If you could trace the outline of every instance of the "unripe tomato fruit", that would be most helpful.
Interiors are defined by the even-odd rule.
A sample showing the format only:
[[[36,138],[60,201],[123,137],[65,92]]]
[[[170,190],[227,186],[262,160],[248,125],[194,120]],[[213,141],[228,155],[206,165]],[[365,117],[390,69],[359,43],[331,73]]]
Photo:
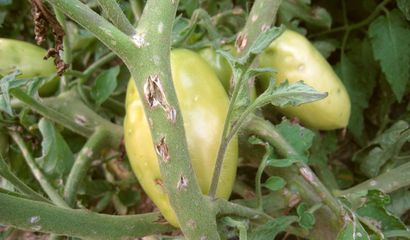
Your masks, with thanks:
[[[309,85],[320,92],[327,92],[328,96],[322,100],[294,107],[279,108],[280,111],[289,117],[297,117],[305,126],[321,130],[329,130],[347,127],[350,115],[350,100],[347,92],[343,84],[329,64],[308,40],[300,34],[290,30],[286,30],[280,37],[273,41],[271,45],[259,56],[259,61],[260,67],[271,67],[277,71],[275,78],[277,84],[281,83],[286,80],[292,83],[303,80],[305,84]],[[265,75],[263,84],[267,87],[268,81]]]
[[[230,83],[232,75],[232,71],[230,65],[226,59],[221,55],[217,53],[215,49],[214,49],[210,47],[202,49],[198,52],[200,54],[202,58],[204,58],[213,69],[219,79],[223,85],[226,91],[229,92],[230,87]],[[230,45],[227,45],[222,49],[230,51],[232,53],[236,52],[235,51],[234,47]]]
[[[43,59],[46,54],[46,50],[30,43],[11,39],[0,39],[0,75],[7,75],[15,68],[19,69],[22,73],[17,78],[48,77],[56,73],[56,69],[52,59],[44,60]],[[39,89],[39,96],[49,96],[57,90],[59,83],[59,78],[55,78],[43,84]]]
[[[178,49],[171,52],[171,62],[172,78],[183,117],[188,149],[194,171],[201,189],[204,194],[208,193],[213,173],[216,158],[220,143],[229,104],[227,94],[212,69],[197,53],[182,49]],[[130,79],[128,86],[126,100],[126,114],[124,122],[124,134],[126,150],[133,170],[142,186],[146,192],[160,210],[169,223],[178,227],[178,221],[172,208],[162,183],[159,165],[152,141],[150,130],[144,113],[143,104],[144,99],[140,98],[136,88],[134,80]],[[238,147],[237,138],[233,137],[227,149],[216,195],[217,197],[228,199],[231,193],[236,173],[238,154]]]
[[[233,75],[231,67],[227,60],[220,54],[217,53],[215,49],[209,47],[202,49],[198,52],[203,59],[207,61],[207,62],[212,68],[223,85],[228,94],[230,90],[231,79]],[[223,49],[228,51],[234,55],[236,55],[236,49],[231,45],[224,45]],[[250,96],[251,100],[255,100],[257,96],[255,87],[252,86],[252,88],[250,91]]]

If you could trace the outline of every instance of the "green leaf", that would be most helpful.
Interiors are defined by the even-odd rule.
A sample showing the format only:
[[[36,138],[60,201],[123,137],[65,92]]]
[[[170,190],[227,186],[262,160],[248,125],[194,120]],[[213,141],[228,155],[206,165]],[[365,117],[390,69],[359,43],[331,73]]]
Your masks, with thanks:
[[[61,178],[67,176],[74,162],[74,156],[67,144],[58,131],[57,132],[52,123],[48,120],[42,118],[39,122],[39,129],[43,137],[42,144],[42,156],[36,159],[36,160],[39,165],[43,170],[45,174],[52,177]]]
[[[386,206],[387,210],[393,213],[393,214],[397,216],[401,216],[407,212],[410,208],[410,191],[404,188],[393,192],[390,196],[391,200],[390,204]]]
[[[366,202],[362,207],[356,210],[356,213],[367,220],[366,222],[372,223],[375,227],[383,231],[400,230],[407,230],[406,225],[397,217],[393,215],[386,210],[385,205],[390,202],[390,197],[377,190],[369,190]]]
[[[91,95],[96,102],[97,106],[101,105],[104,101],[108,99],[109,97],[114,91],[117,86],[117,77],[119,73],[120,70],[119,65],[108,70],[104,71],[100,74],[97,77],[94,85],[91,90]]]
[[[0,79],[0,94],[1,92],[0,99],[0,110],[1,110],[12,116],[14,115],[13,111],[11,107],[11,101],[9,93],[9,91],[12,87],[11,86],[11,82],[15,80],[17,76],[17,75],[21,74],[19,70],[16,70],[11,73],[5,76]]]
[[[278,125],[276,127],[279,132],[296,151],[300,156],[305,156],[307,155],[307,151],[312,145],[313,139],[315,135],[312,131],[297,124],[293,124],[288,120],[284,120]]]
[[[380,16],[375,20],[372,23],[369,28],[369,37],[371,38],[374,56],[380,63],[382,70],[385,74],[390,85],[398,101],[401,101],[406,89],[406,87],[410,78],[410,68],[409,70],[410,63],[410,29],[407,22],[405,20],[399,10],[393,10],[386,16]]]
[[[267,90],[254,101],[260,106],[266,105],[267,103],[271,103],[272,105],[280,107],[293,106],[298,106],[302,104],[316,101],[325,98],[327,95],[327,93],[321,93],[317,91],[313,88],[306,84],[302,81],[295,82],[290,84],[286,81],[277,86],[271,81]]]
[[[312,213],[308,211],[307,205],[304,203],[300,203],[296,209],[296,211],[299,217],[299,225],[306,229],[310,229],[314,226],[315,222],[315,218],[313,214]]]
[[[319,40],[312,42],[315,48],[321,53],[324,58],[328,58],[339,46],[340,45],[339,42],[334,39],[326,39],[324,40]]]
[[[297,221],[297,218],[293,216],[280,216],[280,217],[270,220],[264,224],[259,226],[255,229],[249,234],[249,240],[266,240],[275,239],[275,238],[278,234],[282,232],[289,226],[293,223]]]
[[[191,16],[195,9],[199,8],[199,0],[184,0],[186,1],[181,1],[179,8],[185,10],[188,16]]]
[[[299,160],[293,159],[269,159],[266,164],[267,166],[274,167],[282,168],[285,167],[289,167],[295,163],[300,161]]]
[[[403,131],[409,128],[409,123],[402,121],[397,121],[393,126],[388,129],[382,134],[377,137],[369,143],[369,145],[354,154],[353,161],[359,162],[361,171],[368,177],[374,177],[378,175],[383,165],[384,165],[391,159],[398,154],[406,139],[403,135]]]
[[[349,122],[348,129],[355,137],[359,142],[363,142],[362,134],[364,127],[364,119],[363,112],[369,105],[369,100],[373,93],[376,82],[377,71],[378,67],[374,60],[370,42],[367,38],[362,41],[351,41],[351,51],[346,54],[341,58],[341,62],[336,67],[336,71],[345,85],[350,97],[351,103],[351,116]]]
[[[397,0],[397,5],[398,7],[402,12],[408,21],[410,21],[410,0]]]
[[[282,178],[278,176],[272,176],[267,179],[267,180],[264,184],[265,187],[272,191],[276,191],[281,189],[286,185],[286,181]]]
[[[316,28],[322,28],[329,29],[331,25],[332,21],[332,17],[330,15],[327,10],[321,7],[315,6],[314,7],[310,6],[311,1],[299,0],[293,0],[291,1],[283,1],[280,7],[279,12],[279,20],[288,26],[297,19],[305,22],[309,26]]]
[[[281,27],[275,27],[268,29],[270,30],[265,31],[258,35],[258,36],[249,48],[248,53],[249,54],[253,54],[257,55],[263,51],[266,48],[276,39],[284,32],[285,28],[284,26],[279,26]]]
[[[336,240],[370,240],[370,238],[368,234],[359,222],[356,222],[348,221],[344,227],[338,234]]]

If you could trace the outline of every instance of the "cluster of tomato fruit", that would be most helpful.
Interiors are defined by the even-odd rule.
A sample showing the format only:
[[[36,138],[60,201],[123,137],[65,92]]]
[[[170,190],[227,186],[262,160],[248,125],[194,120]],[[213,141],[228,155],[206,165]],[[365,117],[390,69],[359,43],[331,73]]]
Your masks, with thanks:
[[[172,78],[179,101],[184,122],[189,154],[200,186],[204,194],[208,193],[229,103],[229,99],[227,93],[232,75],[231,69],[227,61],[212,49],[208,48],[198,52],[182,49],[176,49],[171,52],[171,62]],[[287,30],[256,58],[260,67],[270,67],[275,69],[277,73],[275,77],[277,84],[287,80],[291,83],[301,80],[320,92],[328,92],[326,99],[298,106],[277,109],[288,117],[297,117],[303,125],[320,130],[330,130],[346,127],[350,114],[350,101],[344,86],[329,64],[305,37],[293,31]],[[124,121],[124,134],[127,152],[132,167],[140,183],[168,221],[174,226],[178,226],[178,222],[169,202],[166,192],[158,182],[161,176],[148,124],[144,113],[142,100],[138,93],[133,79],[129,81],[126,99],[126,115]],[[21,78],[28,78],[36,76],[48,76],[56,73],[52,61],[40,61],[45,54],[45,50],[27,43],[12,40],[0,39],[0,55],[8,57],[0,59],[0,75],[5,75],[13,66],[22,71]],[[238,147],[237,139],[233,138],[230,143],[225,154],[223,165],[216,196],[225,199],[229,198],[235,179],[237,163]],[[47,82],[40,89],[40,94],[45,96],[50,92],[55,91],[59,83]],[[269,80],[266,76],[261,79],[262,85],[267,86]]]

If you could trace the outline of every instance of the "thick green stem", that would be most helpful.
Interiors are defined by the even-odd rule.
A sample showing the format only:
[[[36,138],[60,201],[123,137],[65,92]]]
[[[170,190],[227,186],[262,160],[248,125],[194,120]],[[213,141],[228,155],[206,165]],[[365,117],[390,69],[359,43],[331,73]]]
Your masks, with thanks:
[[[72,168],[67,179],[64,191],[64,198],[67,203],[70,207],[75,207],[76,194],[79,186],[83,181],[91,164],[92,160],[100,156],[100,152],[103,147],[107,145],[106,139],[110,137],[110,132],[102,128],[98,128],[95,132],[87,141],[78,155]]]
[[[162,177],[171,205],[175,212],[182,231],[187,239],[219,239],[215,218],[216,214],[210,202],[202,195],[191,164],[186,141],[182,116],[173,84],[170,66],[170,50],[172,26],[178,4],[178,1],[157,1],[149,0],[147,3],[139,23],[135,38],[139,40],[138,58],[134,60],[133,64],[127,64],[135,81],[140,96],[154,96],[151,98],[145,98],[143,102],[146,117],[151,121],[150,127],[154,144],[159,150],[158,159]],[[158,102],[160,106],[152,108],[152,100]],[[159,87],[153,88],[146,87],[154,84]]]
[[[365,191],[373,189],[377,189],[385,193],[389,193],[401,188],[405,187],[410,185],[410,163],[406,163],[398,167],[380,175],[376,177],[363,182],[351,188],[341,191],[335,191],[335,195],[340,196],[348,196],[358,192]]]
[[[22,153],[27,164],[32,172],[33,175],[39,183],[44,191],[49,197],[54,204],[61,207],[68,208],[68,206],[61,196],[58,193],[44,175],[41,170],[37,165],[34,160],[23,139],[22,138],[18,133],[13,131],[9,131],[9,134],[17,145]],[[4,205],[2,206],[6,206],[8,205]]]
[[[115,26],[128,35],[133,35],[135,32],[135,30],[131,23],[129,22],[127,18],[118,4],[115,0],[98,0],[99,3],[104,12]]]
[[[250,15],[242,32],[238,33],[236,44],[239,57],[242,56],[262,32],[270,28],[274,21],[281,2],[281,0],[256,0],[252,8]],[[242,74],[236,83],[233,93],[228,111],[221,142],[221,146],[219,148],[216,161],[210,188],[208,195],[212,197],[215,197],[216,192],[223,163],[225,152],[228,145],[235,132],[230,129],[232,124],[231,119],[235,103],[241,87],[243,87],[242,81],[246,80]],[[251,65],[249,64],[242,69],[245,70]],[[235,129],[236,132],[238,129]]]
[[[246,53],[249,48],[252,44],[257,38],[261,32],[268,30],[275,21],[276,15],[282,0],[256,0],[252,8],[244,28],[237,36],[236,43],[236,47],[240,56]]]
[[[29,231],[37,231],[77,237],[85,239],[111,240],[118,239],[128,239],[142,237],[150,234],[173,231],[173,228],[169,225],[154,222],[160,219],[160,213],[154,213],[129,216],[115,216],[95,213],[85,210],[76,210],[58,207],[45,203],[17,197],[0,192],[0,223],[6,225]]]

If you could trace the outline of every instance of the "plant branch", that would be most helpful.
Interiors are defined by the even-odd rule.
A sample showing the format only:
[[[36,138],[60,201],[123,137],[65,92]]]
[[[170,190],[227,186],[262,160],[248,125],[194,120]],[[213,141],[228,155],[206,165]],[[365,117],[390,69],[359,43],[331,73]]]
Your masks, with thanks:
[[[365,19],[355,24],[342,26],[325,31],[309,35],[309,38],[317,37],[325,35],[342,31],[352,31],[358,29],[367,25],[371,23],[379,14],[391,0],[385,0],[380,3],[370,15]]]
[[[16,98],[31,108],[31,109],[45,117],[50,119],[66,127],[72,131],[77,133],[83,136],[87,136],[91,135],[93,131],[90,127],[86,127],[76,123],[74,119],[70,119],[66,116],[55,110],[49,107],[45,106],[41,103],[37,101],[19,89],[13,89],[9,92]]]
[[[317,239],[333,239],[341,227],[343,217],[346,213],[342,205],[328,190],[320,181],[306,163],[300,161],[288,168],[276,168],[274,174],[276,175],[280,175],[286,180],[289,187],[297,190],[303,200],[309,204],[314,205],[318,203],[323,202],[327,208],[322,208],[317,211],[320,215],[317,220],[322,220],[321,226],[317,223],[315,230],[311,232]],[[271,123],[257,116],[253,116],[246,129],[249,134],[253,134],[270,143],[281,157],[288,158],[298,158],[299,154],[295,150],[280,134]]]
[[[246,53],[247,50],[262,32],[268,30],[273,23],[280,5],[281,0],[256,0],[253,6],[244,28],[237,36],[236,45],[239,57]],[[221,144],[219,148],[216,161],[211,184],[208,196],[215,197],[216,192],[223,163],[225,152],[228,145],[235,132],[230,131],[231,125],[232,124],[231,119],[236,101],[241,87],[243,87],[242,81],[244,81],[244,74],[241,74],[237,80],[234,88],[229,107],[222,136]],[[245,65],[242,70],[246,70],[250,65],[250,64]]]
[[[402,165],[380,175],[376,177],[363,182],[355,186],[345,190],[339,191],[335,191],[335,196],[348,196],[358,192],[365,191],[373,189],[377,189],[385,193],[389,193],[399,189],[410,185],[410,163],[406,163]]]
[[[46,202],[50,202],[50,201],[39,194],[28,186],[15,175],[10,169],[1,154],[0,157],[0,176],[7,180],[8,181],[20,192],[27,195],[34,200],[42,201]]]
[[[173,229],[170,225],[166,224],[156,223],[160,218],[160,214],[156,213],[144,214],[131,216],[115,216],[95,213],[85,210],[76,210],[57,207],[46,203],[21,198],[0,192],[0,209],[0,224],[13,226],[17,228],[29,231],[37,231],[77,237],[88,239],[97,239],[101,240],[118,239],[125,239],[141,237],[151,234],[172,231]]]
[[[41,170],[37,165],[34,160],[25,143],[21,136],[17,132],[9,130],[9,134],[17,145],[22,153],[24,158],[32,173],[41,186],[42,188],[49,197],[54,204],[61,207],[68,208],[68,206],[61,196],[58,193],[44,175]],[[9,206],[7,205],[2,205],[5,206]]]
[[[228,201],[223,199],[215,199],[214,202],[218,212],[218,215],[225,216],[229,215],[232,216],[232,215],[251,219],[252,220],[263,218],[266,220],[274,219],[272,217],[264,213],[263,211],[250,208],[237,204]]]
[[[134,51],[128,51],[131,49],[135,48],[135,44],[132,39],[132,38],[128,36],[102,17],[90,9],[89,7],[78,0],[47,0],[48,2],[78,23],[88,30],[92,33],[109,48],[118,55],[122,57],[123,60],[128,60],[133,58]]]
[[[98,128],[91,136],[87,141],[78,155],[70,172],[68,176],[64,191],[64,198],[67,203],[70,207],[75,207],[75,203],[76,195],[78,188],[80,184],[84,179],[91,164],[92,160],[98,158],[101,150],[107,143],[106,139],[110,137],[110,132],[102,128]]]
[[[103,13],[106,14],[113,24],[117,27],[122,31],[128,35],[132,35],[136,32],[133,26],[129,21],[123,12],[118,3],[114,0],[98,0],[99,5],[100,5],[103,10]]]

